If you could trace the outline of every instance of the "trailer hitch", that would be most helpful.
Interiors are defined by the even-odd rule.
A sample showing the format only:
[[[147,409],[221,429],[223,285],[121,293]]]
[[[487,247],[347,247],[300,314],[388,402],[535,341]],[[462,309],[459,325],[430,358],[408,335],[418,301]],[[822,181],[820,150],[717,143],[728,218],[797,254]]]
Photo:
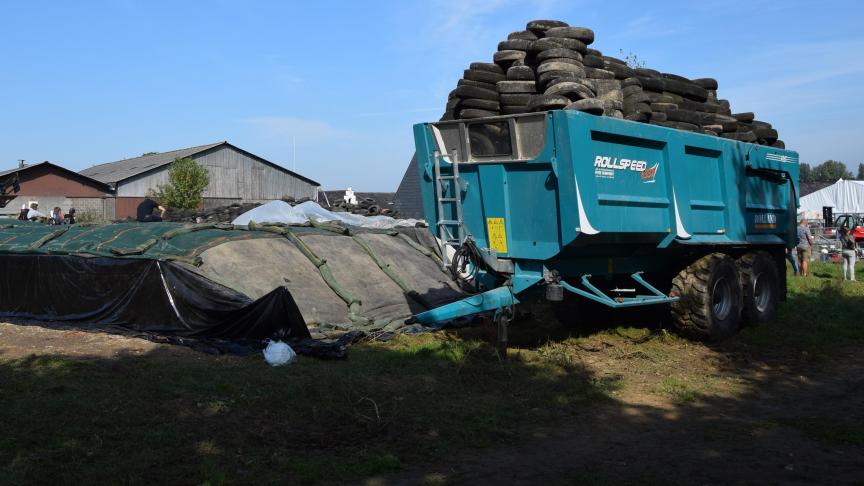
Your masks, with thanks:
[[[679,301],[679,297],[671,297],[666,295],[648,283],[641,276],[642,270],[631,275],[632,279],[652,293],[652,295],[638,295],[635,297],[621,297],[613,298],[608,296],[590,282],[591,274],[586,274],[581,277],[581,284],[591,291],[589,292],[573,286],[562,280],[560,281],[560,285],[569,291],[586,298],[613,308],[620,308],[669,303]]]

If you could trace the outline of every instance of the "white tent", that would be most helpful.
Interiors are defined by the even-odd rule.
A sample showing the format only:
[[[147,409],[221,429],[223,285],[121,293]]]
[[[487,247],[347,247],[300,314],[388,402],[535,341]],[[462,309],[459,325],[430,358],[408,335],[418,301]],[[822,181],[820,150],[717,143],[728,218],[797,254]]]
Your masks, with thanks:
[[[834,214],[851,213],[864,213],[864,181],[852,181],[839,179],[836,183],[800,198],[800,205],[799,212],[810,218],[821,218],[823,206],[832,206]]]

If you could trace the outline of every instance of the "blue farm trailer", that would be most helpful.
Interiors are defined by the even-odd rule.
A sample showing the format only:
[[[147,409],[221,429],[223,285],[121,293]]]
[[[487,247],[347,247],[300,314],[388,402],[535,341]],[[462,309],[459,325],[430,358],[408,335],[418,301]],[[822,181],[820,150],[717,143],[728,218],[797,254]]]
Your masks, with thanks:
[[[422,198],[427,222],[442,246],[445,267],[477,293],[464,299],[417,315],[412,319],[429,324],[483,312],[493,312],[499,326],[499,340],[506,342],[506,328],[516,303],[530,299],[556,302],[586,299],[614,308],[654,305],[670,306],[673,325],[697,339],[718,340],[735,333],[743,321],[769,320],[786,296],[785,252],[795,246],[798,172],[798,156],[796,152],[574,111],[559,110],[541,113],[418,124],[414,128]]]

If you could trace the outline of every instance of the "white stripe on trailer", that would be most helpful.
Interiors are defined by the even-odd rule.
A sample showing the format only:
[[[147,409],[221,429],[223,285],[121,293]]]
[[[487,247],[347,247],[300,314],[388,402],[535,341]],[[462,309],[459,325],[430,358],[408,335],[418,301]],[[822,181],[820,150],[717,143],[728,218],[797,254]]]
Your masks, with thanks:
[[[778,154],[772,154],[766,154],[766,159],[774,161],[777,161],[785,163],[797,163],[799,158]]]
[[[576,191],[578,212],[580,227],[575,229],[582,233],[591,235],[598,234],[599,230],[595,229],[590,223],[584,209],[578,184],[578,177],[574,176],[575,187]]]
[[[673,188],[673,199],[674,211],[676,223],[676,236],[681,239],[688,239],[692,237],[684,228],[680,215],[677,203],[677,199],[676,194]]]

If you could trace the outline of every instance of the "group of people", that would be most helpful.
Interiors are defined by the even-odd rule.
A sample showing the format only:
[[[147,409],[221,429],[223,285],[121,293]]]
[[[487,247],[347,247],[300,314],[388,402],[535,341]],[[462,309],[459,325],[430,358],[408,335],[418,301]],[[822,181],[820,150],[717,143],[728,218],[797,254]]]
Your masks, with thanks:
[[[794,252],[787,250],[787,258],[791,264],[795,275],[805,276],[809,276],[809,262],[812,255],[812,250],[814,239],[809,227],[807,219],[802,219],[797,230],[797,238],[798,242],[796,247],[797,259],[796,263]],[[841,258],[843,277],[846,280],[855,281],[856,243],[852,235],[852,231],[848,226],[844,225],[838,229],[837,237],[840,242],[841,250]]]
[[[17,220],[42,221],[52,225],[71,224],[75,224],[75,208],[71,208],[65,215],[60,207],[54,207],[48,215],[38,210],[38,202],[34,202],[29,205],[23,204],[18,216]]]

